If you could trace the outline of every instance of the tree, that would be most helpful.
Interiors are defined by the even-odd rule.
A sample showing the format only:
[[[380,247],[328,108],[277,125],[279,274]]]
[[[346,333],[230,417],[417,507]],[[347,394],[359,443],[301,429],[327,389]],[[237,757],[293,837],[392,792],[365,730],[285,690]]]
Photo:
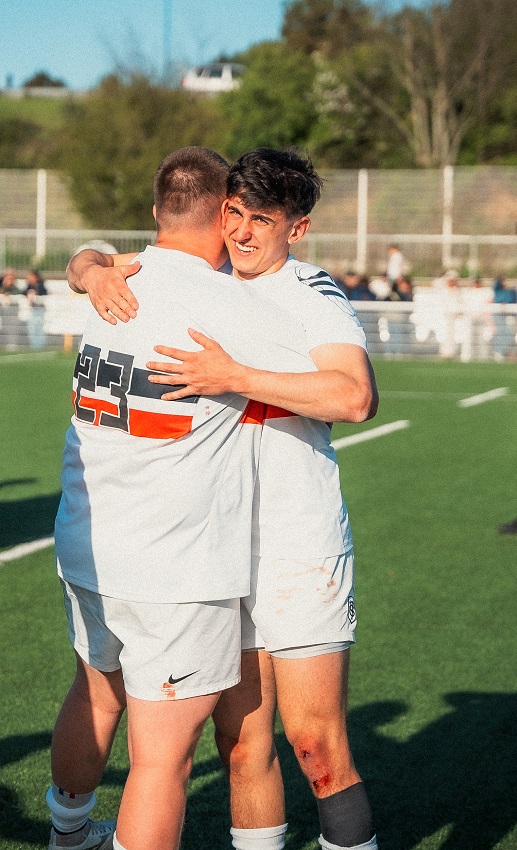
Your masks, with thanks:
[[[312,89],[315,72],[314,62],[301,52],[287,51],[281,42],[267,42],[255,46],[239,58],[246,67],[239,89],[221,95],[217,101],[222,114],[225,130],[220,144],[228,157],[233,158],[254,147],[263,146],[283,148],[290,145],[305,145],[309,137],[312,124],[318,119],[312,98]]]
[[[414,162],[406,144],[401,144],[400,131],[387,122],[374,100],[392,100],[392,75],[386,61],[385,33],[379,13],[360,0],[296,0],[287,7],[282,33],[288,47],[297,47],[311,57],[316,69],[311,99],[317,116],[310,129],[309,141],[317,164],[333,167],[384,166],[409,166]],[[365,97],[362,90],[367,84],[372,96]],[[394,97],[400,97],[400,86]]]
[[[412,151],[416,165],[427,167],[439,167],[456,162],[467,135],[475,123],[481,123],[493,96],[504,82],[509,69],[515,66],[516,54],[514,44],[504,32],[513,32],[517,21],[517,4],[506,0],[452,0],[448,3],[433,3],[424,9],[404,8],[399,14],[384,17],[384,47],[387,66],[393,82],[391,99],[379,94],[373,81],[352,71],[350,82],[398,131]],[[406,105],[397,88],[406,95]],[[507,49],[501,53],[503,44]]]
[[[296,0],[287,9],[283,32],[288,44],[295,45],[314,57],[317,53],[320,69],[316,89],[319,119],[316,134],[325,149],[340,157],[346,152],[363,150],[365,162],[375,160],[380,164],[396,164],[392,156],[426,167],[438,167],[458,161],[463,149],[469,148],[476,162],[485,159],[503,134],[501,125],[512,110],[508,98],[502,97],[502,92],[517,84],[517,53],[514,34],[517,26],[517,3],[513,0],[447,0],[432,2],[418,8],[408,5],[399,12],[370,13],[359,0]],[[502,146],[507,156],[511,136],[516,137],[513,119],[512,130]],[[500,125],[496,140],[491,129],[495,121]]]
[[[181,90],[171,90],[152,83],[146,76],[136,76],[126,79],[113,75],[104,79],[98,88],[87,97],[70,104],[60,150],[60,164],[69,177],[72,193],[80,211],[93,226],[109,228],[154,228],[152,213],[153,196],[152,191],[153,177],[160,160],[173,149],[192,144],[211,146],[218,129],[219,117],[212,100],[193,96]]]
[[[366,78],[377,99],[389,102],[396,98],[384,56],[374,42],[365,42],[345,52],[334,60],[326,60],[320,56],[315,57],[317,69],[314,88],[314,100],[319,120],[312,126],[310,140],[316,161],[329,167],[349,168],[366,167],[410,167],[415,164],[409,145],[401,143],[400,132],[391,122],[387,122],[384,114],[376,105],[372,97],[364,97],[357,82]],[[400,104],[401,111],[407,108],[407,104]]]
[[[42,138],[42,127],[32,121],[16,117],[0,119],[0,168],[33,168],[39,164],[39,157]]]
[[[310,55],[317,52],[326,58],[333,58],[363,40],[372,25],[372,10],[362,0],[294,0],[286,9],[282,31],[282,35],[288,48],[301,51]]]

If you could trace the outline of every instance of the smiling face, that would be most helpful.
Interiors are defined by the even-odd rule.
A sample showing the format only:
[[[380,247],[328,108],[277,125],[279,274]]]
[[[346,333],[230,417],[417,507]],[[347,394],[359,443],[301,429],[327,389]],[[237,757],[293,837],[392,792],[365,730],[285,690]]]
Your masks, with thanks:
[[[276,209],[266,212],[247,208],[238,197],[231,197],[223,203],[223,233],[235,275],[241,279],[250,279],[278,271],[286,261],[291,245],[303,238],[310,225],[310,219],[306,216],[293,220],[287,218],[282,209]]]

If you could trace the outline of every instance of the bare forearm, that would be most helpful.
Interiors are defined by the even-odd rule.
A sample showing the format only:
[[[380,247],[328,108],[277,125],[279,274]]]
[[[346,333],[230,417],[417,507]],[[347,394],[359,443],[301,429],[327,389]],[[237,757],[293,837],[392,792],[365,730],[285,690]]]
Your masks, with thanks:
[[[155,346],[155,351],[176,362],[150,361],[145,365],[154,373],[149,376],[151,383],[180,387],[163,393],[162,399],[175,400],[191,395],[219,395],[226,392],[233,392],[254,400],[286,409],[300,415],[324,421],[361,422],[376,415],[378,396],[373,369],[366,352],[362,347],[352,344],[328,344],[311,349],[310,355],[318,371],[299,373],[273,372],[253,368],[237,362],[214,340],[195,330],[189,328],[189,335],[203,350],[188,351],[161,345]]]
[[[90,266],[98,266],[106,268],[114,265],[113,258],[111,255],[105,254],[94,249],[85,249],[71,258],[68,264],[66,272],[69,286],[74,292],[82,294],[88,292],[83,282],[84,276]]]
[[[284,408],[300,415],[325,421],[361,422],[374,416],[377,408],[377,396],[375,388],[369,383],[354,378],[337,370],[333,370],[304,373],[274,373],[243,366],[229,381],[229,389],[251,399]]]

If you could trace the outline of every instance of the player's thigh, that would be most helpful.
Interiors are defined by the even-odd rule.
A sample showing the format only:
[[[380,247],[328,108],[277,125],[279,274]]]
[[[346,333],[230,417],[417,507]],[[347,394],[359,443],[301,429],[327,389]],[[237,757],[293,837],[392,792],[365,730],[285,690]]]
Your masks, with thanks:
[[[271,656],[266,651],[255,651],[243,652],[241,658],[241,682],[232,688],[223,691],[214,712],[213,717],[219,744],[224,737],[232,743],[251,741],[272,740],[276,706],[276,690],[274,673]]]
[[[286,734],[291,741],[303,734],[312,733],[317,736],[342,734],[345,723],[348,681],[349,649],[310,657],[289,659],[272,657],[276,682],[278,706]]]
[[[103,707],[107,710],[116,712],[122,710],[126,704],[126,696],[123,678],[121,669],[105,672],[90,666],[75,650],[76,660],[76,675],[74,683],[74,687],[79,695],[83,695],[89,703]]]
[[[219,696],[218,692],[206,695],[176,700],[146,701],[127,695],[128,734],[132,765],[151,770],[163,770],[164,776],[189,763],[205,723],[213,711]]]

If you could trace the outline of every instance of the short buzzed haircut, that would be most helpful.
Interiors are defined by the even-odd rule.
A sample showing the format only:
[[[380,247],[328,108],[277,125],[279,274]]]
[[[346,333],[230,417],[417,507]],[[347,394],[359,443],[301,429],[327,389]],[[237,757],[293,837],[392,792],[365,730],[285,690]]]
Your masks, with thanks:
[[[315,170],[310,156],[302,157],[294,147],[283,150],[261,147],[243,155],[231,166],[227,182],[227,194],[228,198],[237,197],[249,209],[268,211],[281,209],[288,219],[301,217],[308,214],[320,197],[323,182]]]
[[[172,152],[162,161],[155,174],[154,183],[154,200],[156,208],[156,218],[158,230],[166,230],[178,224],[178,220],[187,220],[190,226],[203,228],[210,225],[219,213],[222,202],[225,197],[229,165],[220,155],[207,148],[195,146],[190,146]]]

